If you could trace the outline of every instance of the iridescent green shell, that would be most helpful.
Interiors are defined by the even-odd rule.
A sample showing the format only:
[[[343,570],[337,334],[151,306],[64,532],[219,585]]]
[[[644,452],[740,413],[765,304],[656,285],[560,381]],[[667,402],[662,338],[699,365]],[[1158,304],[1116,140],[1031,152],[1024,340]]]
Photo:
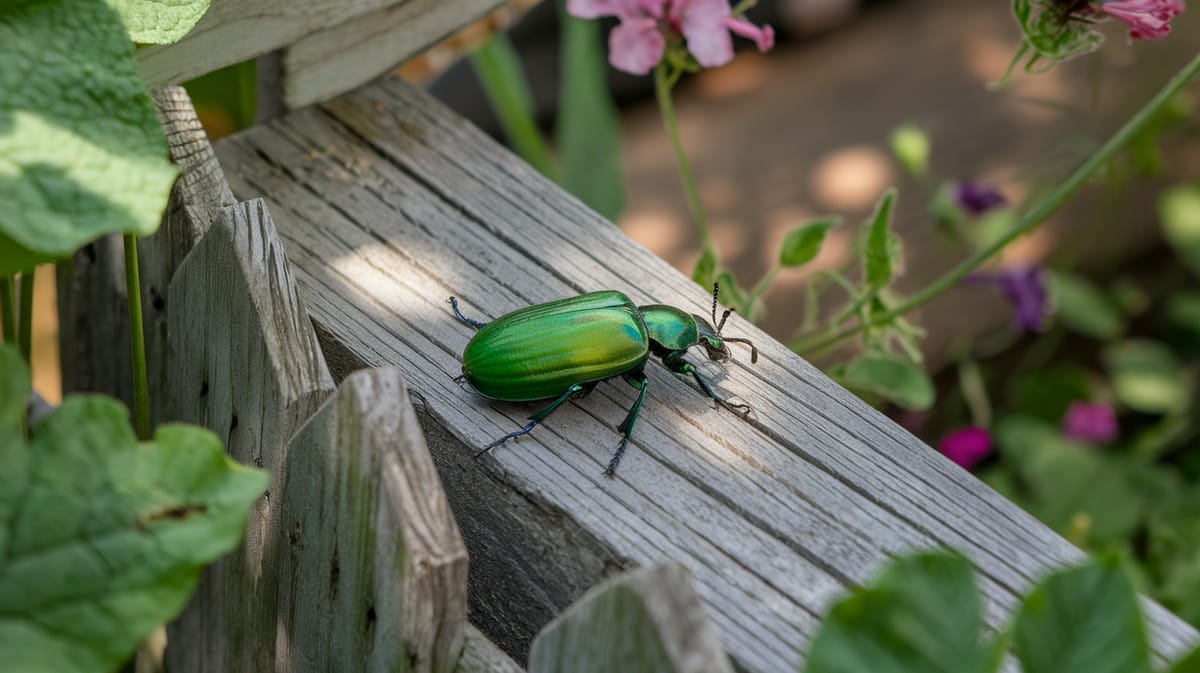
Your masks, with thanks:
[[[639,307],[640,312],[647,328],[651,341],[665,350],[676,351],[684,351],[697,344],[700,336],[697,322],[692,314],[668,305],[656,304]]]

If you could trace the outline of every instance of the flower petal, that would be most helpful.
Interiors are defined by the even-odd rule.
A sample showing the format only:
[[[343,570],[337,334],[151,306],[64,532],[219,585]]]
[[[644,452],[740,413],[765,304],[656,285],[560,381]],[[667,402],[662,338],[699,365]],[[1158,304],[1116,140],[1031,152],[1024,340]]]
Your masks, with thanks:
[[[658,30],[656,21],[652,18],[627,19],[611,31],[609,38],[609,61],[614,68],[633,74],[642,75],[649,73],[659,62],[662,58],[665,47],[665,39]]]
[[[584,19],[592,19],[604,16],[624,16],[626,3],[622,0],[567,0],[567,12],[572,16]]]
[[[677,0],[672,11],[677,11],[680,30],[686,39],[688,49],[700,65],[706,67],[714,67],[726,64],[733,58],[732,39],[724,22],[730,17],[731,10],[728,0]]]
[[[774,31],[770,25],[765,25],[761,28],[744,19],[729,18],[724,20],[724,26],[737,35],[753,40],[760,52],[765,53],[774,46]]]
[[[1185,8],[1182,0],[1121,0],[1099,4],[1099,9],[1128,25],[1130,37],[1136,39],[1163,39],[1171,30],[1170,21],[1175,15],[1183,12]]]

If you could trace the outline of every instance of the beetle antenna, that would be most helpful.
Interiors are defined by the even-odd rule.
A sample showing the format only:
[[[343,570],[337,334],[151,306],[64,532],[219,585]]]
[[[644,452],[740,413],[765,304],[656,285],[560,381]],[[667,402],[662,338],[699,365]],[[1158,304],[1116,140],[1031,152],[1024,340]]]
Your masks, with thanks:
[[[716,331],[719,336],[728,318],[735,310],[734,308],[729,308],[724,311],[721,318],[719,322],[716,326]],[[714,314],[714,320],[715,318],[715,312]]]
[[[722,341],[727,342],[743,343],[750,347],[751,351],[751,360],[752,364],[757,362],[758,357],[758,353],[757,349],[750,340],[743,338],[724,337]]]
[[[717,322],[716,313],[718,305],[719,283],[714,281],[711,313],[714,326]],[[717,328],[718,335],[721,328]]]

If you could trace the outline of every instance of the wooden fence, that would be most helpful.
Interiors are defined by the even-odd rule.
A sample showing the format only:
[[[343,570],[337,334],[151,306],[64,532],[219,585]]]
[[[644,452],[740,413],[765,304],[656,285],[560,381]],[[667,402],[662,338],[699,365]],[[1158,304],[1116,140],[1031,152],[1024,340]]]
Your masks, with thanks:
[[[989,623],[1000,624],[1032,579],[1083,557],[1081,552],[749,324],[735,317],[727,330],[760,345],[759,364],[739,360],[715,375],[722,390],[755,408],[748,420],[717,411],[687,382],[656,368],[636,433],[615,480],[601,474],[618,436],[612,429],[632,400],[630,389],[609,385],[566,407],[538,430],[475,461],[474,449],[523,423],[524,405],[490,405],[453,382],[470,331],[450,317],[444,298],[458,295],[466,311],[486,319],[532,303],[604,288],[625,290],[637,303],[664,302],[704,312],[707,294],[427,95],[395,78],[384,78],[327,103],[300,109],[210,147],[181,88],[165,87],[155,96],[181,175],[160,231],[141,247],[155,420],[188,420],[215,430],[236,459],[271,471],[271,487],[250,517],[244,545],[208,571],[186,613],[170,627],[168,658],[171,671],[517,671],[526,660],[530,671],[794,671],[829,601],[869,577],[892,556],[919,548],[951,546],[969,555],[980,573]],[[435,14],[449,31],[485,5],[449,1],[419,20],[401,18],[426,2],[217,2],[195,34],[176,47],[140,52],[146,78],[157,84],[277,48],[329,51],[367,25],[404,36]],[[119,249],[102,240],[81,252],[60,278],[64,390],[97,389],[123,395],[121,295]],[[1161,659],[1178,654],[1198,639],[1194,629],[1147,601],[1154,649]],[[302,104],[357,83],[355,76],[319,95],[297,96]]]

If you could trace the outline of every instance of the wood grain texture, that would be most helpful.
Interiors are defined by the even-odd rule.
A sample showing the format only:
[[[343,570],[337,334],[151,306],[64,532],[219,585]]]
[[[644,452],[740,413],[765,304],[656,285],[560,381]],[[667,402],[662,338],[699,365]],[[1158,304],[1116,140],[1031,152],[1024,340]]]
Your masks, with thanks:
[[[299,673],[306,671],[350,671],[430,673],[453,673],[464,646],[467,599],[467,552],[453,518],[399,371],[394,368],[359,371],[344,380],[338,391],[296,435],[289,446],[282,496],[281,529],[287,540],[280,553],[280,620],[277,670]]]
[[[425,50],[459,28],[475,20],[499,4],[498,0],[459,0],[453,3],[442,0],[411,0],[369,12],[331,28],[302,37],[282,50],[282,96],[285,109],[293,109],[328,100],[387,72],[410,57]]]
[[[170,159],[181,172],[170,194],[161,226],[155,234],[139,240],[139,263],[153,422],[161,421],[167,383],[164,346],[166,325],[165,291],[176,268],[207,227],[212,206],[228,206],[235,202],[187,94],[181,87],[169,86],[152,91],[155,108],[167,140]],[[60,265],[57,276],[60,350],[62,361],[63,392],[96,391],[116,396],[132,407],[132,393],[123,248],[119,234],[101,238],[78,251],[70,264]]]
[[[475,627],[469,624],[464,628],[465,642],[463,651],[454,673],[523,673],[524,669],[518,665]]]
[[[204,671],[273,671],[277,622],[279,499],[288,440],[332,391],[333,385],[272,224],[261,200],[220,209],[206,234],[179,267],[168,289],[169,380],[173,383],[167,409],[170,419],[198,424],[215,432],[235,460],[267,470],[272,478],[268,491],[249,512],[245,540],[235,552],[208,568],[197,591],[183,615],[169,626],[168,668],[177,673]]]
[[[477,16],[480,0],[304,0],[214,0],[206,14],[188,35],[175,44],[151,46],[138,50],[135,56],[143,80],[151,87],[181,83],[206,73],[280,49],[311,35],[320,35],[342,24],[389,7],[410,4],[418,6],[407,13],[415,20],[389,24],[396,44],[411,45],[412,52],[389,47],[388,52],[397,58],[391,65],[397,64],[429,43],[425,34],[436,24],[417,16],[420,7],[437,16],[436,33],[445,34],[466,24]],[[339,29],[329,34],[332,39],[345,39],[348,31],[358,32],[363,39],[377,38],[373,25],[359,21],[347,29]],[[340,91],[346,91],[363,80],[348,83]]]
[[[602,384],[587,398],[571,402],[535,431],[475,461],[474,449],[520,426],[533,405],[490,404],[454,383],[471,330],[452,319],[444,299],[456,294],[469,315],[486,320],[527,305],[600,289],[619,289],[640,303],[662,302],[706,313],[709,295],[423,93],[389,78],[331,103],[301,110],[217,144],[216,150],[236,195],[266,197],[336,377],[364,364],[401,367],[472,559],[469,586],[472,619],[506,650],[520,659],[534,633],[592,584],[615,571],[671,559],[688,567],[726,649],[740,671],[793,672],[825,608],[846,587],[865,582],[891,557],[915,549],[949,546],[966,552],[979,569],[989,624],[1005,623],[1018,597],[1040,574],[1082,559],[1083,553],[736,315],[726,330],[758,343],[761,358],[755,367],[741,354],[726,366],[700,364],[721,390],[756,409],[748,420],[715,410],[692,383],[649,366],[649,393],[628,451],[614,480],[600,475],[617,440],[614,428],[634,399],[631,387]],[[1177,654],[1198,639],[1195,630],[1157,606],[1147,603],[1156,653]]]
[[[625,673],[631,671],[653,671],[661,673],[733,673],[733,669],[720,644],[692,584],[691,576],[684,567],[674,563],[660,563],[623,574],[592,589],[547,626],[535,639],[530,655],[529,673]]]

